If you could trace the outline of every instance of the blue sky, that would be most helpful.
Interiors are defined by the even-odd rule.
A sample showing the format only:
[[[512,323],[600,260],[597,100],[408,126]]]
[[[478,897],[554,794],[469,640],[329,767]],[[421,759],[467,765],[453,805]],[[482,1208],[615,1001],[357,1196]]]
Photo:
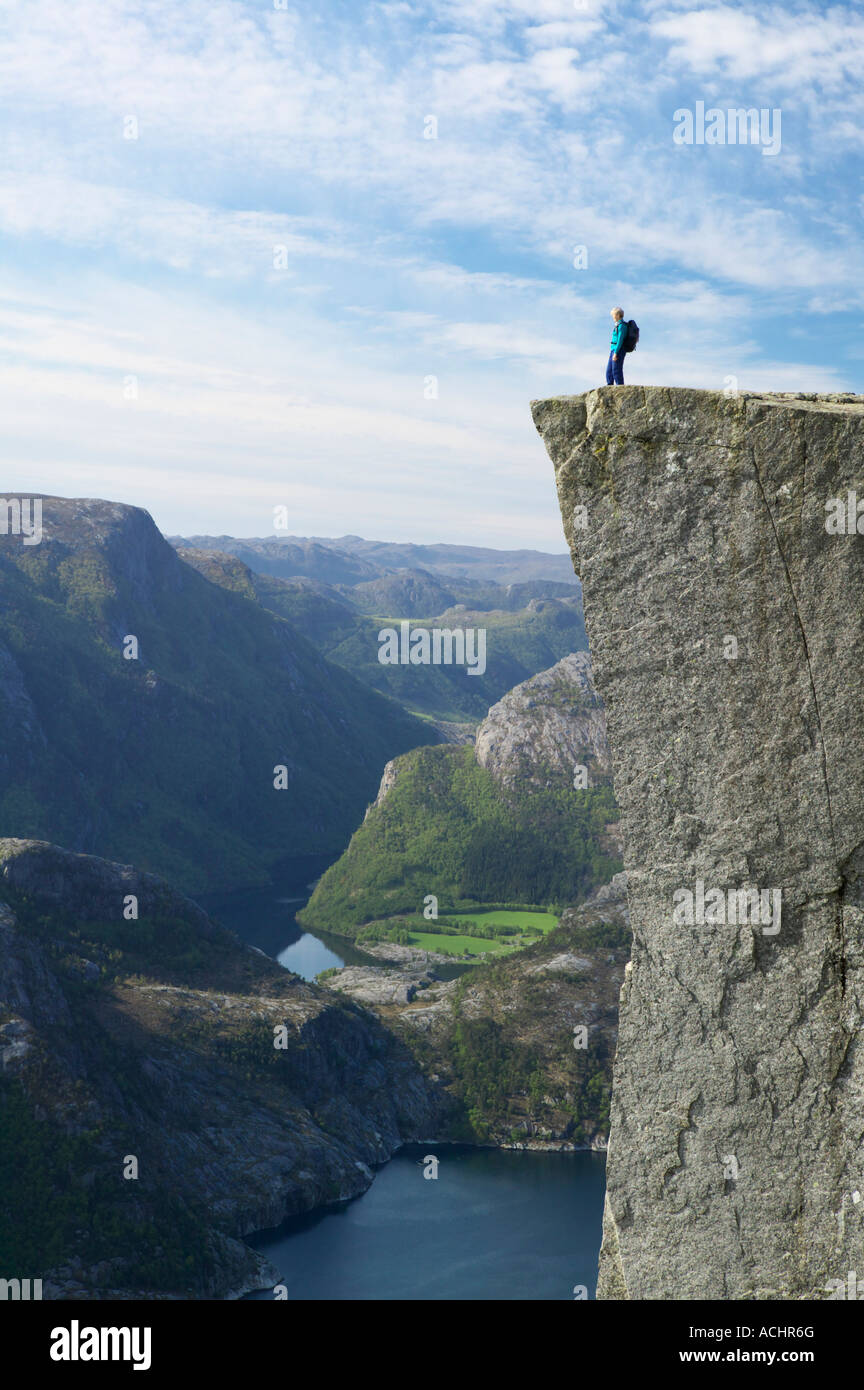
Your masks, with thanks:
[[[5,489],[106,497],[147,507],[164,531],[269,535],[275,506],[287,506],[293,533],[564,549],[549,463],[529,419],[530,398],[585,389],[603,381],[612,304],[639,320],[643,341],[627,363],[628,381],[722,389],[731,375],[743,389],[861,390],[861,154],[864,105],[864,15],[857,6],[513,0],[297,4],[268,0],[80,0],[56,6],[5,0],[0,37],[2,156],[0,167],[0,398],[6,441]],[[675,144],[673,113],[697,104],[780,110],[783,146],[774,158],[753,146]],[[587,267],[574,268],[574,246],[587,247]]]

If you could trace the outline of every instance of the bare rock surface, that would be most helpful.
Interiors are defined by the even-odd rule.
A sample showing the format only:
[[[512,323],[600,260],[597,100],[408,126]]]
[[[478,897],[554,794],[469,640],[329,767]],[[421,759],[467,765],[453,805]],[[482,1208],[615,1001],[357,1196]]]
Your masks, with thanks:
[[[864,1268],[862,991],[864,987],[864,679],[864,537],[855,530],[856,502],[864,481],[864,397],[742,394],[629,386],[533,403],[534,420],[554,463],[565,530],[582,585],[595,682],[606,707],[616,795],[621,807],[633,942],[632,962],[623,989],[612,1103],[607,1195],[598,1297],[627,1299],[822,1299],[831,1283]],[[781,919],[731,907],[728,894],[749,888],[780,895]],[[851,528],[827,530],[832,513],[852,517]],[[714,891],[713,908],[700,914],[698,897]]]
[[[582,765],[599,780],[610,773],[606,735],[605,711],[595,692],[588,653],[582,652],[569,655],[547,670],[516,686],[492,707],[478,729],[475,742],[476,761],[506,786],[518,781],[545,781],[556,772],[572,777],[574,766]]]
[[[365,1005],[384,1006],[392,1004],[407,1004],[413,1001],[422,983],[428,984],[424,977],[405,970],[372,967],[348,966],[321,981],[325,986],[337,992],[347,994],[358,1002]]]

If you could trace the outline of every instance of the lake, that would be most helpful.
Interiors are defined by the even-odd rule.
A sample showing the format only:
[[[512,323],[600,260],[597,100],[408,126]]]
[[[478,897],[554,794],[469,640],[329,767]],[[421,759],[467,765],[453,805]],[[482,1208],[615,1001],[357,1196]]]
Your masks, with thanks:
[[[322,932],[310,933],[297,923],[295,913],[307,902],[314,884],[301,881],[276,890],[269,888],[229,894],[199,896],[197,900],[205,910],[247,942],[274,958],[287,969],[311,982],[322,970],[349,965],[381,966],[384,961],[360,950],[347,938]],[[475,967],[456,962],[435,966],[438,979],[452,979]]]
[[[575,1286],[584,1286],[590,1299],[595,1293],[605,1177],[605,1156],[591,1153],[561,1154],[508,1151],[429,1144],[405,1146],[382,1168],[365,1195],[339,1207],[292,1220],[278,1232],[265,1232],[246,1240],[277,1266],[287,1289],[287,1301],[405,1300],[410,1301],[540,1301],[573,1300]],[[439,1160],[437,1179],[425,1179],[423,1158],[435,1154]],[[271,1290],[248,1297],[272,1301]]]

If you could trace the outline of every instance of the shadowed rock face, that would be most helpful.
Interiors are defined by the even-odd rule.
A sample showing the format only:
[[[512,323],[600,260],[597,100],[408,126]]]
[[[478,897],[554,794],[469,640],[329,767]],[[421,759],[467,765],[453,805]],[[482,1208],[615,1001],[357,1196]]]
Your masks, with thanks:
[[[710,392],[631,387],[533,403],[534,420],[555,465],[564,526],[582,584],[595,683],[606,708],[616,794],[621,808],[634,943],[622,997],[613,1097],[599,1298],[825,1299],[836,1281],[864,1268],[861,1021],[864,854],[864,683],[864,535],[828,532],[829,500],[864,491],[864,398],[847,396],[724,396]],[[752,887],[783,895],[780,924],[728,904],[699,924],[699,882],[706,894]]]

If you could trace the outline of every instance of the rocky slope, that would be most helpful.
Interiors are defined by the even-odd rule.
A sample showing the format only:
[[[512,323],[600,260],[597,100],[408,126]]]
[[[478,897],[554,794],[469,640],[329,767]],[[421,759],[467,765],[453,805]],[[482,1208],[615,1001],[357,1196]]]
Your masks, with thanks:
[[[306,984],[208,919],[198,907],[152,876],[40,842],[1,840],[0,845],[0,1275],[43,1279],[45,1298],[218,1297],[274,1282],[277,1274],[243,1243],[242,1236],[314,1207],[357,1195],[401,1142],[427,1134],[435,1097],[405,1048],[370,1015],[346,999]],[[123,916],[135,898],[139,917]]]
[[[623,995],[614,1083],[599,1297],[658,1299],[815,1299],[828,1297],[829,1282],[864,1268],[861,1009],[864,914],[864,683],[862,677],[864,545],[855,525],[864,437],[862,397],[791,395],[725,397],[712,392],[629,387],[534,403],[534,419],[555,466],[565,530],[582,586],[597,689],[606,704],[616,792],[621,806],[634,953]],[[728,895],[749,887],[766,893],[759,908]]]
[[[400,969],[348,968],[328,974],[323,984],[375,1009],[384,1023],[405,1040],[439,1095],[431,1133],[436,1137],[516,1147],[563,1149],[605,1147],[608,1131],[612,1062],[615,1047],[618,1000],[630,943],[624,875],[620,873],[579,907],[566,909],[557,928],[535,944],[498,962],[474,968],[457,980],[440,981],[434,963],[405,962]]]
[[[558,777],[572,783],[575,767],[584,766],[591,785],[608,781],[611,773],[607,747],[605,713],[592,683],[590,659],[586,651],[566,656],[554,666],[517,686],[492,707],[478,729],[475,741],[476,761],[490,772],[500,785],[547,783]]]
[[[428,728],[327,660],[285,621],[261,607],[235,574],[232,593],[202,577],[164,540],[146,511],[105,501],[44,497],[42,541],[31,546],[22,535],[0,534],[0,834],[41,838],[139,864],[196,893],[267,882],[280,863],[338,854],[372,795],[384,760],[432,738]],[[285,786],[273,785],[279,767]]]

